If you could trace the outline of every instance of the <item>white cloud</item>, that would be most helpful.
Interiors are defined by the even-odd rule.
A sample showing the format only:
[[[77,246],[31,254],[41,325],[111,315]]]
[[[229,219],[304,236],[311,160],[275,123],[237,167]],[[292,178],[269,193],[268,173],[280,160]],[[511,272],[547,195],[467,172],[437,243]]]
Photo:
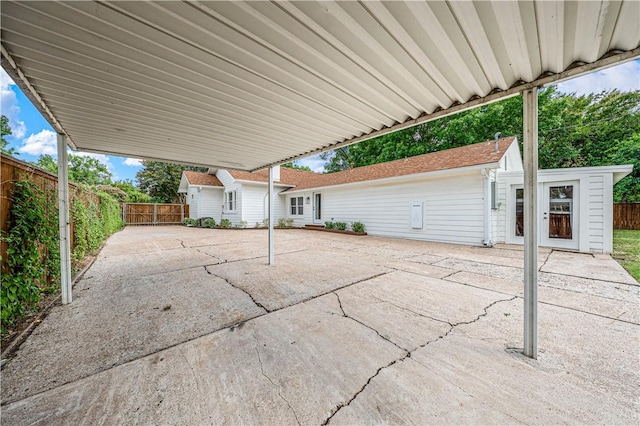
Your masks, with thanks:
[[[23,140],[23,145],[19,148],[19,152],[37,156],[46,154],[53,155],[57,155],[57,136],[55,132],[48,130],[42,130],[40,133],[32,134],[30,136]]]
[[[15,92],[10,87],[15,85],[15,84],[9,75],[0,67],[0,112],[8,118],[10,126],[12,130],[12,136],[19,140],[24,137],[26,133],[26,127],[24,122],[19,119],[20,110]]]
[[[126,158],[123,162],[124,165],[131,166],[142,166],[142,161],[141,159],[131,158]]]
[[[77,151],[71,151],[70,149],[69,153],[70,153],[77,156],[89,157],[97,159],[98,161],[106,166],[110,172],[113,172],[113,164],[111,163],[110,158],[106,155],[102,154],[85,152]]]
[[[622,92],[640,89],[640,60],[635,60],[599,71],[558,84],[558,90],[565,93],[576,93],[578,96],[593,93],[598,93],[607,90],[617,89]]]
[[[306,166],[310,167],[312,171],[320,173],[324,172],[325,161],[321,159],[319,155],[315,155],[310,157],[309,157],[295,161],[295,163],[301,166]]]

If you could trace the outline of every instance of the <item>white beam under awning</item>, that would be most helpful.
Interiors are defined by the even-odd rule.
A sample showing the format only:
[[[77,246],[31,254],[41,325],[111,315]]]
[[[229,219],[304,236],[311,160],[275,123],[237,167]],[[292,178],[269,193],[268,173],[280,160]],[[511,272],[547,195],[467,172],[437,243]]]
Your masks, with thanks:
[[[407,127],[640,56],[640,1],[627,0],[576,2],[535,1],[507,2],[229,2],[2,2],[2,64],[58,132],[65,133],[69,144],[78,150],[244,170],[255,170]]]

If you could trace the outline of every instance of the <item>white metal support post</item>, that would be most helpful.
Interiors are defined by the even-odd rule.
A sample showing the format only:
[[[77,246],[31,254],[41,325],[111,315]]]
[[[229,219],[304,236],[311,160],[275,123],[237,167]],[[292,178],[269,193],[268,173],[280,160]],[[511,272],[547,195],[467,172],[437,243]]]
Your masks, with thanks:
[[[59,211],[59,223],[60,245],[61,288],[62,304],[72,303],[71,263],[70,246],[69,205],[68,176],[68,162],[66,138],[65,134],[57,134],[57,141],[58,165],[58,189]]]
[[[274,265],[274,225],[273,221],[274,213],[274,172],[273,167],[269,167],[269,173],[268,196],[268,227],[269,249],[269,265]]]
[[[524,152],[524,294],[524,355],[530,358],[537,359],[538,353],[537,342],[538,334],[537,330],[538,308],[538,249],[537,226],[537,196],[538,190],[537,185],[538,157],[538,100],[537,87],[523,92]]]

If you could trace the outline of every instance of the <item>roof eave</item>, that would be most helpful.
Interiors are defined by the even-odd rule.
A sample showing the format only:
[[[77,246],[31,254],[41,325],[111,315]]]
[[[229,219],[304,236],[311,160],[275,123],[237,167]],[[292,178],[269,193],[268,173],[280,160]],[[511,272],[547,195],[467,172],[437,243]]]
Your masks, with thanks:
[[[287,194],[307,191],[310,190],[320,190],[330,188],[353,186],[362,185],[383,184],[406,180],[417,180],[427,178],[450,175],[460,174],[464,174],[478,170],[485,169],[496,169],[500,167],[500,159],[496,162],[486,163],[475,165],[448,169],[412,174],[375,179],[331,185],[327,185],[315,187],[309,187],[298,189],[293,189],[285,191]]]

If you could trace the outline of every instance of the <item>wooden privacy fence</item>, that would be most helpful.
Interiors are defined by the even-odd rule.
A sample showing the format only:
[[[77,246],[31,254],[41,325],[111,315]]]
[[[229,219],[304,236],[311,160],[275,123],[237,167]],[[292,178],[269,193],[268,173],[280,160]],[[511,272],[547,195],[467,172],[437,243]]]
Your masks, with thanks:
[[[615,203],[613,211],[613,229],[640,230],[640,203]]]
[[[51,173],[27,163],[1,153],[0,158],[0,175],[1,179],[0,198],[0,235],[6,238],[11,226],[9,218],[12,206],[12,194],[15,188],[16,183],[26,179],[45,192],[47,197],[50,197],[55,205],[55,211],[46,211],[46,215],[53,215],[57,218],[57,195],[58,184],[57,175]],[[75,184],[69,183],[69,202],[80,197],[85,204],[91,201],[100,206],[100,196],[83,190]],[[3,274],[7,272],[7,253],[8,245],[3,237],[0,241],[1,270]],[[70,246],[73,253],[76,239],[74,229],[73,217],[70,217],[70,231],[71,235]],[[45,280],[49,282],[49,276]]]
[[[180,224],[184,218],[189,217],[189,205],[181,204],[164,204],[142,203],[122,203],[122,218],[126,225],[161,225]]]

